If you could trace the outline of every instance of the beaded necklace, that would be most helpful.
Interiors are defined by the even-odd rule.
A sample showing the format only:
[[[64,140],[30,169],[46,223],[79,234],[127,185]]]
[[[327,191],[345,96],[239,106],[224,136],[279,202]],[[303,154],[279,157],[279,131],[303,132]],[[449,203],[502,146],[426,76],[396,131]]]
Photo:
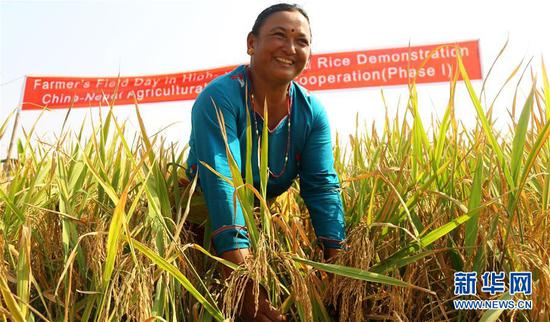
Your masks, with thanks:
[[[289,152],[291,140],[291,110],[292,102],[291,98],[289,94],[289,89],[287,89],[287,118],[288,122],[287,127],[287,138],[285,155],[284,162],[283,166],[281,171],[277,174],[272,172],[268,164],[268,171],[270,176],[274,178],[278,178],[282,176],[286,170],[287,165],[289,156]],[[257,122],[254,109],[255,105],[255,100],[253,92],[253,87],[251,75],[249,68],[247,68],[248,77],[251,87],[250,95],[249,99],[251,103],[251,110],[250,112],[253,117],[256,136],[258,141],[258,153],[260,156],[260,145],[261,147],[260,134],[258,128]]]

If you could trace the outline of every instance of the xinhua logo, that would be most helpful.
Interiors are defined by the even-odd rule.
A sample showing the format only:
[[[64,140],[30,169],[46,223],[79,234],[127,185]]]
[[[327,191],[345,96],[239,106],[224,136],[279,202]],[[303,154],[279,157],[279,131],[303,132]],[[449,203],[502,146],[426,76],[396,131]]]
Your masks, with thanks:
[[[505,279],[506,275],[505,272],[499,272],[489,271],[483,273],[480,278],[481,282],[481,286],[480,291],[494,296],[495,294],[504,293],[508,290],[508,294],[512,297],[517,294],[532,295],[532,272],[510,272],[508,275],[508,285]],[[455,309],[466,309],[470,310],[487,309],[532,309],[532,300],[521,300],[515,301],[508,298],[500,300],[454,300]],[[459,272],[454,273],[454,294],[458,296],[477,295],[478,272]]]

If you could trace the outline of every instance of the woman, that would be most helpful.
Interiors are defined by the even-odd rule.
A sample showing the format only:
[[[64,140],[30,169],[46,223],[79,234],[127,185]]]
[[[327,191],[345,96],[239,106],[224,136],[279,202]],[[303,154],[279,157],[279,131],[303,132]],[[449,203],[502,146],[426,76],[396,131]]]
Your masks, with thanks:
[[[216,107],[223,115],[229,148],[243,175],[246,153],[246,116],[251,114],[253,151],[257,151],[257,144],[263,125],[263,103],[267,102],[269,137],[269,177],[267,189],[268,197],[274,197],[286,191],[296,177],[300,177],[300,192],[309,210],[318,239],[324,247],[326,257],[332,257],[338,252],[345,237],[342,204],[339,192],[338,178],[334,170],[330,129],[325,111],[318,100],[293,81],[303,71],[311,56],[311,34],[308,15],[296,5],[276,4],[261,12],[247,38],[247,52],[250,56],[250,64],[238,67],[230,73],[215,79],[205,88],[196,100],[192,112],[192,128],[190,142],[190,152],[187,163],[187,176],[192,177],[198,169],[199,182],[207,205],[215,250],[220,256],[240,265],[250,251],[242,210],[238,204],[235,213],[233,202],[234,188],[201,164],[199,160],[208,164],[224,176],[231,177],[224,143],[216,114]],[[257,318],[261,320],[277,320],[283,317],[270,307],[265,294],[261,298]],[[255,187],[259,186],[259,176],[257,154],[253,153],[253,170]],[[253,303],[247,303],[245,294],[244,316],[252,317],[254,313]]]

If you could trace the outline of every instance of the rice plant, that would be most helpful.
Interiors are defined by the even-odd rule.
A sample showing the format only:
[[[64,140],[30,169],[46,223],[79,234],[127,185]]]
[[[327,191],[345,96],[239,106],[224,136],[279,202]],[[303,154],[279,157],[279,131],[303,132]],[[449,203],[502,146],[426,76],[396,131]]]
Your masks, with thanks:
[[[212,254],[207,227],[204,236],[198,235],[192,214],[204,205],[194,182],[184,186],[180,184],[187,147],[167,143],[158,135],[149,136],[136,106],[141,133],[128,142],[127,125],[116,118],[111,110],[96,124],[91,120],[94,135],[84,138],[83,127],[76,133],[64,129],[56,143],[41,142],[34,134],[34,127],[25,131],[25,139],[18,141],[16,160],[8,160],[0,173],[0,248],[4,257],[0,263],[0,318],[6,321],[121,321],[203,321],[233,319],[237,315],[244,285],[252,279],[255,289],[265,288],[273,304],[291,320],[303,321],[424,320],[504,320],[547,321],[550,313],[550,268],[548,230],[550,179],[549,115],[550,86],[543,66],[541,86],[535,78],[523,81],[533,85],[524,102],[512,102],[510,131],[501,132],[494,129],[493,105],[484,105],[459,61],[455,79],[449,83],[449,98],[443,118],[427,126],[420,120],[417,87],[411,82],[406,114],[386,117],[382,134],[358,125],[347,146],[334,145],[335,165],[341,179],[349,248],[330,263],[324,262],[297,185],[275,200],[266,200],[267,155],[260,155],[261,186],[257,190],[252,183],[250,162],[246,163],[245,179],[233,163],[231,178],[223,178],[236,187],[235,199],[242,203],[254,256],[241,268]],[[458,271],[533,271],[533,308],[529,310],[499,311],[458,311],[453,308],[453,274]],[[478,120],[477,127],[468,130],[455,118],[455,87],[465,85]],[[220,267],[226,265],[234,270],[227,282],[219,278]],[[4,120],[0,129],[2,137],[8,120]],[[498,298],[479,293],[479,299]],[[266,138],[261,143],[265,152],[268,143]]]

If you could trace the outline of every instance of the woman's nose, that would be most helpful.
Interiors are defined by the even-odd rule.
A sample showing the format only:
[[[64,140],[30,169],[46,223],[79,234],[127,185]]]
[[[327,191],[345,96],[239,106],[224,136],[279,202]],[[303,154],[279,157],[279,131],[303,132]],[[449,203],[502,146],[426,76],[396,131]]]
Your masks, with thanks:
[[[285,49],[287,52],[287,54],[295,54],[296,52],[296,46],[293,39],[287,39],[286,46],[285,44]]]

